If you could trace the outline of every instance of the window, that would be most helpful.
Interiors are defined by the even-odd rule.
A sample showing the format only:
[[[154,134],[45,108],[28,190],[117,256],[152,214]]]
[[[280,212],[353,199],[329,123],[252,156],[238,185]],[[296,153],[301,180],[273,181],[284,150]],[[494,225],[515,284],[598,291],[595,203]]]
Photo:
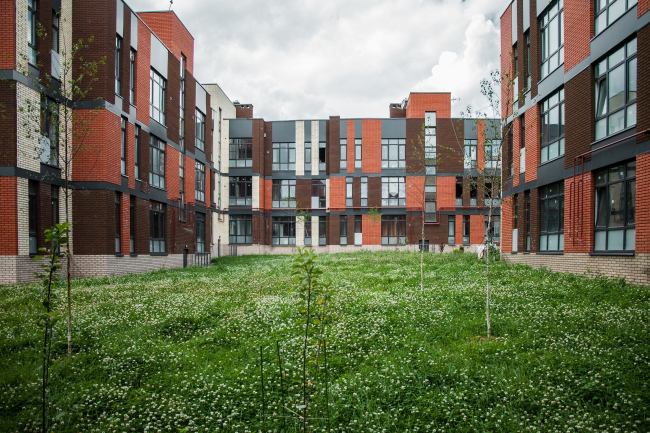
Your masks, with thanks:
[[[130,93],[129,100],[131,105],[135,105],[135,68],[135,60],[136,52],[133,48],[130,51],[130,81],[129,85]]]
[[[295,195],[296,181],[294,180],[278,180],[274,179],[272,182],[272,208],[296,208],[296,203]]]
[[[37,0],[28,0],[28,62],[36,67],[37,63],[37,19],[36,8]]]
[[[116,223],[115,230],[115,254],[121,254],[121,193],[117,192],[115,194],[115,219]]]
[[[496,194],[497,196],[493,198],[494,187],[493,186],[491,182],[485,181],[484,190],[485,188],[485,200],[484,202],[485,206],[500,206],[500,201],[498,189]]]
[[[382,177],[382,206],[405,206],[406,192],[405,181],[405,177]]]
[[[595,225],[595,251],[633,251],[635,247],[636,180],[636,161],[632,161],[596,171],[595,187],[596,218]]]
[[[463,178],[461,177],[456,177],[455,197],[455,204],[458,208],[459,207],[463,206],[463,202],[462,198],[463,192]]]
[[[484,145],[485,153],[485,169],[497,169],[500,160],[501,148],[501,139],[488,139]]]
[[[595,35],[597,35],[614,22],[628,10],[637,4],[637,0],[596,0],[594,5],[595,9]]]
[[[381,220],[382,245],[404,245],[406,241],[406,216],[382,215]]]
[[[530,190],[525,192],[525,216],[526,234],[526,238],[525,251],[530,251],[530,234],[531,232],[530,227],[531,223],[530,206]]]
[[[455,216],[453,215],[449,215],[448,218],[448,244],[451,245],[455,245]]]
[[[195,161],[195,199],[201,202],[205,202],[205,165],[199,161]]]
[[[310,141],[305,143],[304,156],[304,167],[305,173],[311,172],[312,168],[312,150]]]
[[[304,245],[307,246],[311,246],[312,244],[312,220],[311,216],[307,216],[305,217],[304,228]]]
[[[166,80],[153,69],[150,69],[150,117],[159,123],[165,126],[165,104],[166,84]]]
[[[437,222],[437,206],[436,202],[437,190],[437,186],[436,184],[437,180],[436,176],[425,176],[425,223],[427,222],[432,223]]]
[[[362,140],[360,139],[355,139],[355,169],[361,169],[362,167]]]
[[[518,209],[519,200],[518,199],[518,194],[514,194],[513,199],[513,229],[518,229],[519,214]]]
[[[252,236],[252,215],[231,215],[229,218],[229,244],[252,244],[253,241]]]
[[[595,94],[596,110],[596,140],[606,137],[636,124],[637,73],[637,39],[635,38],[598,63],[595,70],[596,82]]]
[[[555,0],[547,9],[541,17],[540,25],[541,31],[541,80],[546,77],[560,65],[564,63],[564,35],[563,0]]]
[[[382,168],[406,168],[405,151],[405,139],[382,139]]]
[[[272,170],[277,171],[284,171],[295,170],[295,163],[296,159],[295,150],[295,143],[273,143],[272,151],[273,153],[272,158]]]
[[[565,128],[564,89],[561,89],[553,94],[541,104],[541,143],[540,162],[544,163],[560,156],[564,155],[565,141],[564,136]],[[522,128],[524,127],[522,121]]]
[[[272,245],[291,246],[296,245],[295,224],[295,217],[290,216],[288,217],[272,217]]]
[[[165,143],[154,136],[150,134],[150,180],[149,178],[150,185],[161,189],[165,189]]]
[[[501,221],[501,217],[498,215],[493,215],[489,224],[489,230],[488,227],[488,222],[489,218],[487,215],[485,218],[485,237],[488,241],[495,242],[500,242]]]
[[[52,12],[52,49],[55,53],[59,53],[60,48],[59,43],[59,30],[60,18],[58,13],[54,9]]]
[[[196,128],[195,133],[195,145],[197,149],[204,151],[205,147],[204,140],[205,142],[205,116],[200,110],[196,109],[195,112],[195,124]]]
[[[121,175],[126,177],[126,122],[127,122],[126,118],[122,117],[121,120]]]
[[[312,208],[326,208],[326,184],[325,180],[312,180]]]
[[[166,251],[165,246],[165,204],[153,201],[150,203],[150,253],[163,253]]]
[[[122,38],[116,35],[116,49],[115,62],[116,60],[115,67],[115,93],[120,96],[121,93],[121,58],[122,42]]]
[[[564,182],[560,182],[540,188],[540,251],[563,251],[564,233]]]
[[[345,215],[341,215],[340,218],[340,245],[342,246],[346,246],[347,244],[347,216]]]
[[[53,100],[46,97],[43,97],[41,101],[42,115],[42,120],[41,129],[42,133],[41,142],[41,162],[49,165],[58,166],[58,134],[59,108],[58,104]]]
[[[531,75],[530,52],[531,48],[530,39],[530,34],[528,30],[525,34],[526,51],[525,54],[525,66],[526,88],[530,90],[531,84]]]
[[[468,215],[463,215],[463,245],[469,245],[470,243],[470,216]]]
[[[38,207],[37,209],[38,195],[37,193],[38,185],[37,181],[28,180],[28,208],[29,230],[29,254],[32,255],[38,254],[38,232],[37,217]]]
[[[325,171],[326,169],[326,143],[324,142],[319,142],[319,171]]]
[[[319,218],[319,246],[325,246],[326,244],[326,232],[327,230],[326,217],[322,216],[320,217]]]
[[[477,139],[464,139],[464,168],[477,168]]]
[[[353,205],[353,178],[351,177],[346,177],[346,206],[348,207],[352,207]]]
[[[205,221],[205,214],[197,213],[196,216],[196,251],[200,253],[205,252],[205,231],[206,226]]]
[[[340,139],[340,169],[347,169],[347,139]]]
[[[130,229],[130,254],[135,254],[135,229],[136,225],[135,220],[135,197],[130,195],[130,211],[129,215]]]
[[[514,173],[513,151],[514,143],[514,136],[513,129],[511,126],[508,131],[507,140],[507,157],[510,164],[510,177],[512,177]]]
[[[424,243],[424,251],[428,252],[429,250],[429,240],[425,240]],[[422,251],[423,247],[423,243],[421,239],[418,241],[419,247],[419,251]]]
[[[361,207],[368,207],[368,177],[361,177],[360,192]]]
[[[436,175],[436,155],[437,149],[436,126],[436,112],[425,112],[425,171],[427,175]]]
[[[516,42],[513,46],[513,50],[514,70],[514,74],[515,78],[518,77],[519,72],[518,65],[518,52],[517,45]],[[518,89],[515,89],[515,91],[518,91]]]
[[[230,192],[229,197],[229,206],[252,206],[252,177],[248,176],[234,176],[229,178],[229,188]]]
[[[135,152],[134,156],[135,168],[135,177],[136,179],[140,179],[139,163],[139,159],[140,137],[140,126],[136,125],[135,128]]]
[[[247,167],[252,167],[252,138],[236,138],[234,139],[230,139],[229,150],[229,166],[232,167],[242,168]]]
[[[362,245],[362,216],[360,215],[355,215],[354,220],[355,245]]]
[[[59,187],[52,184],[51,189],[51,227],[54,227],[60,222],[59,217]]]
[[[477,206],[478,186],[478,178],[475,177],[470,179],[470,206]]]
[[[521,144],[520,145],[520,149],[525,149],[525,141],[526,131],[525,120],[522,115],[520,125],[520,140]],[[563,108],[564,108],[562,105],[562,112],[564,112]]]
[[[184,147],[185,125],[185,81],[186,61],[186,57],[183,55],[181,55],[180,70],[180,100],[179,98],[180,106],[180,116],[179,123],[180,121],[179,136],[179,144],[182,152],[184,152],[185,146]]]
[[[179,194],[180,200],[179,207],[180,205],[179,220],[183,222],[187,221],[186,220],[185,201],[185,195],[184,190],[185,192],[184,174],[184,170],[185,162],[184,154],[181,153],[179,160]]]

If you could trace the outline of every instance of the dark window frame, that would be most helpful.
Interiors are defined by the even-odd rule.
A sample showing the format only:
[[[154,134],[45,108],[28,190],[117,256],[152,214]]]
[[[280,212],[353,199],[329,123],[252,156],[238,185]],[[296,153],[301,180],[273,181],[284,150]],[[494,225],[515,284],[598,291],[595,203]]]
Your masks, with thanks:
[[[406,139],[381,139],[381,146],[382,154],[381,169],[397,169],[406,168]]]
[[[38,254],[38,182],[33,180],[28,180],[28,225],[29,247],[29,254],[34,255]]]
[[[125,117],[121,117],[121,176],[127,176],[126,168],[127,166],[127,158],[126,160],[127,152],[127,143],[126,128],[127,120]]]
[[[195,147],[201,151],[205,151],[205,115],[197,108],[195,108]]]
[[[140,132],[141,128],[140,126],[136,124],[135,127],[135,148],[134,157],[135,175],[135,179],[140,179],[139,155],[140,143]]]
[[[389,177],[382,177],[382,207],[406,207],[406,181],[404,176],[391,176]],[[397,195],[391,194],[392,185],[397,184]]]
[[[121,254],[121,231],[122,227],[121,220],[121,193],[115,191],[115,218],[116,222],[115,231],[115,254]]]
[[[27,40],[28,46],[28,63],[34,66],[38,66],[38,62],[37,55],[38,51],[37,44],[38,39],[37,30],[37,24],[38,20],[37,13],[37,0],[28,0],[28,19],[27,23],[28,27],[28,36]]]
[[[272,171],[295,171],[296,165],[296,147],[295,142],[274,142],[272,145]]]
[[[540,17],[540,64],[541,74],[540,79],[544,79],[564,63],[564,21],[563,0],[555,0],[549,5]],[[557,36],[558,46],[551,49],[550,45],[551,41],[550,37],[553,30],[557,30]],[[557,28],[553,29],[551,23],[557,19],[558,21]]]
[[[229,207],[252,207],[252,176],[229,176]]]
[[[150,135],[150,164],[149,181],[151,186],[165,190],[165,151],[166,143],[153,135]]]
[[[53,9],[52,12],[52,50],[56,53],[60,53],[60,15],[57,11]]]
[[[362,167],[362,139],[355,139],[355,170],[357,169],[361,169]]]
[[[166,86],[166,81],[155,69],[151,68],[150,71],[150,118],[165,126]]]
[[[296,179],[272,179],[272,208],[296,208]]]
[[[252,147],[252,138],[231,138],[229,145],[229,167],[236,168],[251,168],[253,164],[252,163],[253,154]]]
[[[381,220],[381,245],[406,245],[406,215],[382,215]]]
[[[165,223],[166,205],[163,203],[152,201],[150,203],[150,253],[166,253],[166,248]]]
[[[552,94],[540,104],[540,165],[561,157],[565,155],[565,93],[563,87]],[[553,123],[555,119],[558,123]],[[553,130],[557,127],[557,131]]]
[[[340,169],[347,169],[347,139],[340,139]]]
[[[596,0],[594,3],[594,35],[596,36],[609,27],[609,26],[637,4],[637,0]],[[623,9],[615,11],[616,15],[611,18],[610,13],[614,4],[618,6],[623,6]],[[598,6],[600,2],[602,5]]]
[[[635,245],[631,249],[629,243],[635,244],[636,239],[636,179],[637,167],[636,160],[630,160],[597,170],[594,174],[595,194],[594,251],[611,252],[627,252],[635,250]],[[618,249],[611,248],[610,234],[623,231],[622,242],[624,248]],[[612,211],[612,204],[616,201],[612,199],[612,190],[619,185],[623,185],[618,194],[619,211]],[[612,220],[616,218],[615,212],[619,214],[619,221],[622,214],[623,224],[612,225]],[[598,248],[598,239],[604,237],[604,248]],[[614,172],[618,174],[618,178],[611,179]],[[632,239],[628,239],[628,234],[632,234]],[[621,167],[624,172],[621,176]]]
[[[347,215],[341,215],[339,221],[340,227],[339,233],[340,241],[340,245],[343,246],[347,246],[348,242],[347,241]]]
[[[311,172],[312,170],[312,149],[311,142],[307,142],[305,143],[304,154],[304,170],[306,174]]]
[[[201,253],[206,252],[206,214],[197,212],[196,215],[196,228],[195,232],[196,244],[196,252]]]
[[[360,182],[360,203],[361,207],[368,207],[368,177],[366,176],[362,176]]]
[[[295,228],[296,224],[296,220],[295,216],[283,216],[275,217],[272,217],[272,246],[296,246],[296,232]]]
[[[136,52],[132,47],[130,50],[130,71],[129,94],[129,100],[130,104],[135,106],[135,85],[136,83],[135,79],[136,69]]]
[[[346,207],[352,207],[353,205],[353,178],[351,177],[346,177]]]
[[[195,160],[195,199],[200,202],[205,202],[205,181],[206,183],[205,174],[205,164]]]
[[[539,251],[564,251],[564,218],[565,202],[564,181],[556,182],[539,188],[540,206],[540,244]],[[555,208],[557,213],[557,226],[555,229],[550,225],[556,223],[553,215]],[[554,244],[551,243],[554,236],[556,240]],[[555,206],[554,202],[558,203]]]
[[[123,39],[118,35],[116,35],[116,41],[115,64],[115,95],[121,95],[121,67],[122,47]]]
[[[229,244],[235,244],[244,245],[253,243],[252,228],[252,215],[231,215],[229,218]]]
[[[463,234],[462,232],[463,240],[463,245],[470,245],[470,236],[471,230],[470,221],[470,215],[463,215]]]
[[[312,198],[314,197],[318,197],[318,208],[322,208],[322,209],[326,208],[326,184],[325,180],[313,179],[311,185],[311,194]]]
[[[135,196],[131,195],[130,197],[129,220],[130,250],[130,254],[135,254],[135,232],[136,228],[135,217]]]

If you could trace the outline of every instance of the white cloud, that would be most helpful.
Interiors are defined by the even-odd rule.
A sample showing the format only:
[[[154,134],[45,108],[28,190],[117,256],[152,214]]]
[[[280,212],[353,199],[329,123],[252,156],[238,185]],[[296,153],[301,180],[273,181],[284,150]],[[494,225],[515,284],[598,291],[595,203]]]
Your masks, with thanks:
[[[499,53],[500,49],[500,33],[493,23],[482,15],[473,15],[470,23],[465,32],[464,51],[459,54],[455,52],[446,51],[441,54],[437,63],[431,70],[431,75],[414,86],[414,90],[421,91],[451,91],[454,99],[452,106],[452,116],[459,116],[461,111],[465,111],[468,105],[472,107],[472,111],[485,108],[488,104],[487,100],[480,92],[480,80],[489,77],[491,71],[500,67]]]

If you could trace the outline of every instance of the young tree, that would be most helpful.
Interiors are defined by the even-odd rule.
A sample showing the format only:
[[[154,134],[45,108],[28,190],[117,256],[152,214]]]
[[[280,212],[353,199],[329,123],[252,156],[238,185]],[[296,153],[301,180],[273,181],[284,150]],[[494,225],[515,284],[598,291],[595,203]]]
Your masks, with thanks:
[[[101,109],[80,111],[81,104],[87,100],[94,84],[98,79],[99,70],[105,63],[106,56],[96,61],[90,61],[83,58],[94,40],[93,36],[75,41],[71,40],[72,11],[62,8],[55,18],[59,20],[60,53],[52,58],[51,73],[37,76],[29,71],[27,54],[19,52],[16,70],[28,78],[33,88],[37,89],[39,100],[26,99],[23,105],[18,105],[18,111],[23,114],[22,123],[28,139],[38,139],[35,151],[42,162],[60,168],[60,175],[55,180],[62,187],[64,196],[65,222],[69,227],[69,240],[61,252],[66,256],[67,308],[67,333],[68,357],[72,352],[72,316],[71,265],[73,260],[72,200],[73,186],[71,182],[73,163],[81,152],[87,148],[87,140],[93,133],[92,127],[93,121]],[[37,27],[37,37],[43,41],[47,36],[47,30],[38,22]],[[41,53],[36,53],[36,68],[42,67]]]

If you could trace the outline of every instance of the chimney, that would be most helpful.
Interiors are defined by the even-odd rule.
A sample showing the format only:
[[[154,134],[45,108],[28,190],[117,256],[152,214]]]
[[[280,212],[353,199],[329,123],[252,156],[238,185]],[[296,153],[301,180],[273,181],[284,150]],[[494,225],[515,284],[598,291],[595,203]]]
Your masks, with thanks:
[[[252,119],[253,117],[253,105],[251,104],[246,104],[237,102],[239,101],[234,101],[233,103],[236,109],[236,118],[245,118]]]

